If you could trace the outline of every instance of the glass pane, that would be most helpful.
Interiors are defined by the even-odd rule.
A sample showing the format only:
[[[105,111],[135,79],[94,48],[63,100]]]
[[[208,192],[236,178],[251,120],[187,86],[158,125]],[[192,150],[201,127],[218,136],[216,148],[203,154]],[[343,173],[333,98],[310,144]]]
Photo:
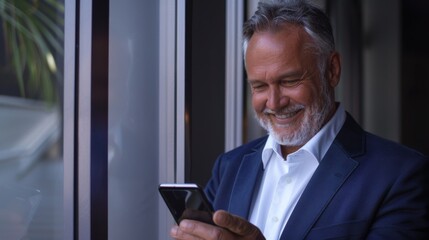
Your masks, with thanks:
[[[109,179],[108,184],[109,202],[109,239],[158,239],[158,202],[159,196],[157,191],[158,179],[158,64],[159,0],[111,0],[110,4],[109,55]]]
[[[63,49],[63,38],[64,6],[63,1],[26,1],[0,0],[0,165],[0,239],[61,239],[63,235],[63,176],[61,110],[62,95]]]

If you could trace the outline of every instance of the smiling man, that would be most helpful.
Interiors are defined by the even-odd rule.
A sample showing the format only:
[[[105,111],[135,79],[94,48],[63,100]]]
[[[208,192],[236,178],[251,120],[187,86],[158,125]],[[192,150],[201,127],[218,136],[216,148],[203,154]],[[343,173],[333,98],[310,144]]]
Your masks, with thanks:
[[[205,190],[216,211],[213,218],[215,226],[186,219],[171,229],[171,237],[178,239],[402,239],[429,239],[429,159],[421,154],[404,146],[381,138],[364,131],[335,99],[334,90],[340,80],[341,68],[340,56],[336,51],[329,19],[321,10],[303,1],[272,1],[260,4],[254,16],[245,23],[243,48],[248,80],[252,91],[252,104],[257,118],[269,135],[255,140],[222,155],[217,159],[212,176]]]
[[[248,81],[252,90],[252,103],[257,117],[261,124],[282,147],[282,152],[287,155],[303,145],[320,130],[323,125],[331,118],[336,108],[334,102],[334,87],[338,84],[340,72],[340,65],[338,53],[332,52],[329,56],[329,69],[318,69],[318,57],[316,45],[303,28],[285,22],[276,29],[269,29],[254,33],[247,45],[246,56],[245,60],[247,68]]]

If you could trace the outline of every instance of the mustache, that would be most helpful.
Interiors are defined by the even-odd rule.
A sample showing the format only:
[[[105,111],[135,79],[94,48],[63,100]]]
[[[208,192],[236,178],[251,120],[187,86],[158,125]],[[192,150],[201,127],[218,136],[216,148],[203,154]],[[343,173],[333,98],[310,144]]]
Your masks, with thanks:
[[[266,108],[263,110],[263,114],[266,115],[267,115],[274,114],[272,115],[279,114],[286,114],[296,112],[305,108],[305,106],[301,104],[296,104],[294,105],[288,106],[277,111],[270,109]]]

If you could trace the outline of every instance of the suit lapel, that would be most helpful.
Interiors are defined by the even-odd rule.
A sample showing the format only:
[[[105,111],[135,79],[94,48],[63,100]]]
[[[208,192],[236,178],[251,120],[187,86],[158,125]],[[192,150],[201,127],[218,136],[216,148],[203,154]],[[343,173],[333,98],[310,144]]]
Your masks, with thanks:
[[[234,214],[240,216],[244,218],[248,217],[251,204],[253,199],[254,193],[258,190],[260,181],[263,174],[263,166],[261,158],[263,147],[266,141],[263,141],[255,150],[255,152],[245,155],[241,164],[235,180],[230,201],[229,207],[229,211]]]
[[[343,127],[318,167],[303,193],[294,210],[282,234],[281,239],[304,239],[309,232],[313,225],[323,212],[335,194],[358,165],[358,162],[351,158],[363,154],[364,148],[364,137],[363,132],[349,115]]]

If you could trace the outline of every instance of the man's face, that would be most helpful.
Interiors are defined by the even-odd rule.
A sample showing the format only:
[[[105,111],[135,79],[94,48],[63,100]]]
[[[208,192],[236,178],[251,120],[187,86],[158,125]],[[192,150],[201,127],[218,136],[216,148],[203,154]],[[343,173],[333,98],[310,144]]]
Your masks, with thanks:
[[[268,31],[255,33],[250,39],[245,57],[248,80],[252,91],[252,103],[256,116],[263,127],[282,145],[290,147],[299,147],[303,145],[313,136],[317,133],[333,112],[334,106],[333,88],[337,83],[339,79],[320,79],[325,75],[320,73],[318,66],[317,57],[308,46],[311,40],[302,28],[294,25],[288,25],[288,27],[276,32]],[[338,77],[328,72],[327,78]]]

